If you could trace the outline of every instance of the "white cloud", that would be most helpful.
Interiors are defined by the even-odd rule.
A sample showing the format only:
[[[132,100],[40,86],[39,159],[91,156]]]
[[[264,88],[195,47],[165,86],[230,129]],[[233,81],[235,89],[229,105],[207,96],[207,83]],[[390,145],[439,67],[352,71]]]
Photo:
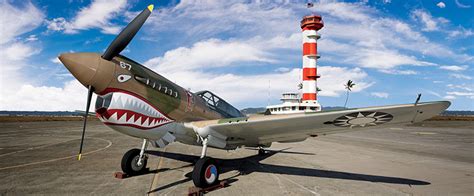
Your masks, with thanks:
[[[290,68],[284,67],[280,67],[276,69],[275,68],[275,72],[281,72],[282,73],[290,71]]]
[[[381,72],[389,74],[398,75],[416,75],[419,73],[413,70],[402,70],[388,69],[384,70],[386,69],[382,70],[380,70]]]
[[[471,6],[472,5],[467,5],[462,3],[458,0],[454,0],[457,6],[461,8],[470,8]]]
[[[190,48],[182,47],[166,52],[163,57],[159,57],[148,60],[145,64],[151,66],[158,65],[160,71],[168,71],[177,69],[182,71],[187,70],[204,69],[227,66],[231,65],[236,62],[261,62],[269,63],[274,61],[269,58],[270,54],[260,48],[256,45],[240,41],[224,41],[215,39],[211,39],[196,43]]]
[[[55,58],[51,58],[50,61],[57,64],[62,64],[58,57],[53,57]]]
[[[337,62],[341,62],[355,64],[361,67],[376,69],[382,72],[392,74],[402,74],[407,75],[412,74],[416,74],[416,72],[412,70],[401,71],[396,69],[401,66],[434,66],[435,64],[430,62],[418,60],[415,56],[409,56],[398,52],[398,51],[385,48],[380,48],[381,43],[374,43],[373,46],[368,46],[366,42],[364,47],[361,43],[343,43],[329,39],[322,39],[319,45],[321,49],[318,48],[323,54],[328,53],[334,54],[338,56],[342,56],[344,58],[337,58]]]
[[[65,29],[66,27],[71,25],[62,17],[58,17],[60,18],[55,18],[51,20],[46,21],[47,25],[47,29],[53,31],[61,31]]]
[[[4,47],[2,53],[0,53],[0,58],[5,60],[8,61],[20,61],[28,57],[38,53],[40,51],[37,49],[35,49],[31,46],[27,44],[19,42],[15,42],[10,44],[7,46],[8,45],[1,46]]]
[[[17,110],[50,111],[61,111],[84,110],[87,96],[87,89],[74,79],[73,81],[66,82],[64,86],[59,88],[58,87],[42,86],[34,86],[30,84],[24,84],[9,95],[4,97],[0,101],[0,110]]]
[[[463,71],[467,69],[469,67],[466,65],[461,66],[453,65],[449,66],[445,65],[447,66],[440,66],[439,68],[444,70],[455,71]]]
[[[10,4],[6,1],[0,1],[0,22],[1,26],[0,46],[1,50],[0,55],[1,62],[0,63],[0,71],[1,75],[0,80],[0,100],[3,100],[7,95],[9,89],[15,89],[23,79],[21,74],[17,72],[28,65],[23,61],[29,57],[38,53],[41,50],[31,42],[24,42],[17,37],[32,30],[39,26],[44,17],[43,13],[31,3],[23,3],[25,4],[17,7]]]
[[[447,95],[443,97],[443,99],[452,100],[456,99],[456,97],[451,95]]]
[[[425,90],[427,93],[433,95],[437,97],[441,97],[442,96],[438,93],[430,90]]]
[[[10,96],[9,92],[14,92],[25,80],[21,74],[20,70],[27,66],[27,64],[24,60],[33,54],[34,49],[30,46],[22,43],[14,43],[9,46],[5,45],[0,45],[4,49],[0,54],[0,59],[3,59],[0,63],[0,74],[1,72],[0,81],[0,104],[6,97]]]
[[[70,111],[79,109],[83,110],[85,106],[85,101],[88,90],[75,80],[67,82],[61,87],[54,87],[34,84],[34,82],[23,75],[21,70],[27,66],[28,66],[26,60],[34,53],[21,53],[24,54],[29,54],[22,56],[25,58],[10,58],[8,54],[0,57],[3,60],[0,66],[1,66],[2,77],[0,77],[0,110],[32,110],[49,111],[68,110]],[[25,45],[20,45],[17,43],[8,50],[28,51],[33,49]]]
[[[470,91],[470,92],[474,91],[474,84],[469,85],[463,84],[447,84],[446,86],[451,89],[461,89],[466,91]]]
[[[399,66],[434,66],[435,64],[430,62],[418,60],[415,56],[409,56],[390,49],[383,48],[379,48],[379,46],[384,44],[373,44],[376,46],[362,46],[360,42],[354,44],[349,42],[343,43],[326,38],[321,40],[318,44],[321,47],[317,49],[323,54],[328,54],[337,56],[335,61],[340,63],[342,62],[346,64],[355,65],[362,67],[376,69],[384,73],[406,75],[417,74],[417,72],[412,70],[399,70]]]
[[[472,78],[472,77],[467,75],[461,74],[456,74],[452,73],[454,74],[450,74],[450,76],[458,79],[462,79],[471,80]]]
[[[24,40],[27,41],[37,41],[38,39],[39,38],[35,35],[31,35],[29,36]]]
[[[474,35],[474,32],[470,29],[466,29],[463,27],[459,27],[459,28],[454,30],[448,31],[448,36],[451,38],[464,38],[469,37]]]
[[[474,96],[474,92],[465,92],[453,91],[451,92],[447,92],[448,95],[461,96]]]
[[[2,50],[0,53],[0,59],[3,59],[0,63],[0,110],[72,110],[84,108],[87,90],[75,81],[68,82],[61,88],[45,86],[38,86],[31,79],[24,76],[22,70],[32,65],[28,61],[30,57],[37,54],[42,48],[34,44],[36,36],[31,36],[26,38],[25,42],[20,41],[19,36],[32,30],[38,27],[43,19],[44,15],[40,10],[30,3],[27,4],[23,7],[17,7],[9,4],[5,0],[0,3],[0,22],[2,25],[2,33],[0,46]],[[3,29],[10,30],[4,34]]]
[[[299,19],[293,10],[278,3],[267,2],[265,3],[245,3],[237,1],[200,1],[184,0],[174,7],[162,9],[158,12],[151,15],[146,24],[153,32],[169,32],[181,38],[179,41],[186,42],[207,39],[227,33],[244,38],[254,37],[256,35],[263,35],[271,37],[277,34],[286,34],[296,32],[297,29],[290,29],[286,27],[298,27]],[[135,13],[128,13],[129,18],[134,17]],[[276,32],[275,27],[279,27]]]
[[[441,1],[442,2],[437,3],[436,6],[440,8],[445,8],[446,7],[445,3]]]
[[[412,17],[417,20],[421,22],[424,26],[423,31],[437,31],[441,30],[439,26],[437,26],[441,23],[446,23],[450,22],[446,19],[441,17],[437,18],[433,17],[430,13],[424,10],[418,9],[411,11],[411,13]]]
[[[8,1],[0,1],[0,20],[1,28],[0,44],[4,44],[13,40],[17,36],[25,33],[30,31],[38,26],[43,22],[44,14],[30,2],[24,3],[25,5],[21,7],[15,7],[9,4]]]
[[[389,94],[385,92],[372,92],[371,95],[379,98],[388,98]]]
[[[429,31],[427,32],[435,31],[442,32],[447,34],[448,38],[466,38],[474,35],[474,32],[470,29],[466,29],[466,28],[462,26],[454,27],[450,27],[448,24],[451,22],[445,18],[441,17],[433,17],[428,11],[420,9],[416,9],[411,12],[411,17],[415,20],[420,22],[423,26],[422,31]]]
[[[417,60],[416,57],[404,55],[398,53],[394,51],[384,50],[386,51],[374,50],[363,50],[358,54],[359,58],[358,60],[362,67],[373,68],[384,70],[392,69],[396,67],[401,65],[424,66],[432,66],[436,64],[427,62]]]
[[[127,5],[127,0],[95,0],[88,6],[80,9],[80,10],[72,20],[68,22],[64,17],[55,18],[49,21],[47,21],[48,25],[48,29],[54,31],[63,31],[66,33],[77,33],[78,30],[85,30],[93,28],[101,29],[101,32],[107,34],[116,34],[120,32],[121,27],[117,25],[112,23],[111,20],[118,16],[120,13],[124,13]]]
[[[102,41],[102,37],[96,37],[90,40],[88,40],[85,42],[84,43],[85,45],[101,42]],[[128,49],[128,47],[125,48]]]

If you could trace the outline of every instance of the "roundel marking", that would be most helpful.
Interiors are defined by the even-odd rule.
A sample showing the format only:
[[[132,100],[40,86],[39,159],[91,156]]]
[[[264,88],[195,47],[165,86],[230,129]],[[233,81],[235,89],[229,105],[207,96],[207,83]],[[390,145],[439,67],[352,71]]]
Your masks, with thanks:
[[[119,75],[117,78],[118,82],[122,83],[127,81],[132,77],[129,75],[121,74],[123,75]]]
[[[216,179],[217,173],[217,168],[212,164],[208,166],[205,171],[205,179],[208,184],[212,184]]]
[[[356,112],[347,114],[338,118],[333,121],[335,126],[346,127],[354,128],[355,127],[359,127],[374,126],[382,124],[390,121],[394,118],[393,117],[392,115],[387,113],[381,112],[367,111],[369,112]]]

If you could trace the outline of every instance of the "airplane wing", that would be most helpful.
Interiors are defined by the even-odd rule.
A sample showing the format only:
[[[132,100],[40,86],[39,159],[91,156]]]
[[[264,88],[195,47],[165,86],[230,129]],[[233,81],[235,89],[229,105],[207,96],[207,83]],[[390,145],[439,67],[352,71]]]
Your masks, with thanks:
[[[371,128],[375,126],[380,126],[407,123],[419,122],[430,118],[442,112],[449,107],[450,102],[446,101],[441,101],[437,102],[430,102],[418,103],[417,105],[411,104],[395,105],[376,107],[372,107],[334,111],[326,111],[302,114],[280,115],[258,115],[240,118],[233,118],[216,120],[198,121],[185,124],[186,127],[191,128],[200,135],[210,135],[213,142],[209,142],[209,145],[220,148],[231,148],[241,146],[253,146],[266,145],[272,142],[291,142],[302,141],[311,136],[317,136],[350,131],[361,130],[365,128]]]

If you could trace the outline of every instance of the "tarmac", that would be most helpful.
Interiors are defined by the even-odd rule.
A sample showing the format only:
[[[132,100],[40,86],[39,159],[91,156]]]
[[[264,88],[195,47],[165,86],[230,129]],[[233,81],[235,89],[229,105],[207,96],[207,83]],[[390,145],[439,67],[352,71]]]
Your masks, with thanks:
[[[209,149],[208,155],[217,159],[222,171],[220,178],[229,181],[229,186],[207,193],[209,195],[474,195],[474,121],[428,121],[417,125],[395,126],[310,138],[300,143],[274,143],[266,155],[258,156],[256,150],[243,148],[233,151]],[[189,146],[175,142],[162,149],[150,148],[148,165],[150,172],[143,175],[122,179],[114,179],[114,173],[120,170],[120,162],[123,155],[128,149],[141,147],[141,140],[123,135],[108,128],[97,121],[90,121],[86,135],[84,154],[80,162],[75,158],[79,147],[82,121],[53,121],[51,122],[0,122],[0,195],[22,195],[31,194],[54,195],[147,195],[187,195],[189,187],[193,186],[191,178],[192,164],[198,157],[201,149],[197,146]]]

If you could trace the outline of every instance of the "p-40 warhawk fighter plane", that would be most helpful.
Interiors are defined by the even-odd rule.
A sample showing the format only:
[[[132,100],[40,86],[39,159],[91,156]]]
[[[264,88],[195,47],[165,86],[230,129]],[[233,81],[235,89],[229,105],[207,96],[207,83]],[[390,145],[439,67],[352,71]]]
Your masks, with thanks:
[[[370,127],[385,124],[393,124],[423,121],[445,110],[451,103],[446,101],[364,108],[335,111],[307,113],[286,115],[259,115],[247,117],[234,107],[213,93],[208,91],[193,93],[181,87],[133,60],[119,54],[129,43],[154,9],[152,4],[145,9],[116,37],[103,54],[91,53],[68,53],[60,54],[59,59],[78,81],[88,88],[86,115],[89,111],[92,93],[98,94],[95,106],[97,116],[104,124],[117,131],[130,136],[143,139],[142,149],[132,149],[124,154],[121,165],[123,172],[132,175],[143,172],[147,163],[147,157],[144,153],[149,142],[156,147],[163,147],[172,142],[177,141],[185,144],[202,146],[201,156],[194,166],[192,176],[194,184],[198,187],[206,187],[218,183],[219,171],[218,166],[213,159],[206,155],[208,147],[228,150],[232,150],[243,146],[260,148],[259,153],[265,153],[263,148],[268,147],[274,142],[297,142],[302,141],[309,137],[348,131],[354,128]],[[85,118],[79,155],[79,160],[81,155],[87,118]]]

